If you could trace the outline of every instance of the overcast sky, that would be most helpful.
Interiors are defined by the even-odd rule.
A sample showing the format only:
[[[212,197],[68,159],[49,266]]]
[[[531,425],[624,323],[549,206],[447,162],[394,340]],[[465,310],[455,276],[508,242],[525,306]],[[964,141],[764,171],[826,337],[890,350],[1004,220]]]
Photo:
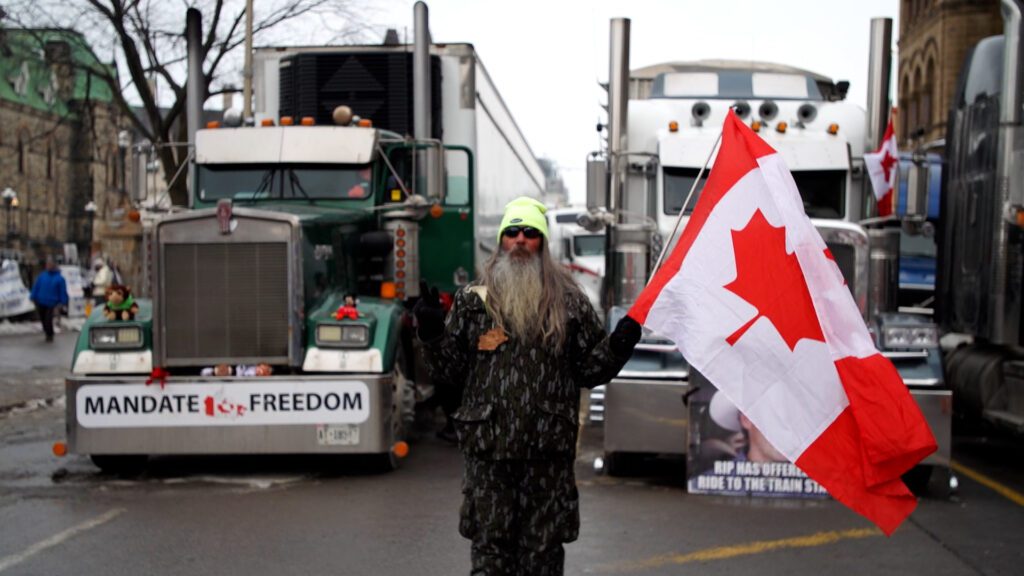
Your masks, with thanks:
[[[631,69],[662,62],[717,58],[767,61],[795,66],[851,82],[849,100],[865,106],[870,18],[892,17],[895,70],[899,0],[779,0],[767,1],[745,0],[503,0],[429,0],[431,30],[435,42],[467,42],[473,44],[536,155],[552,158],[562,171],[574,202],[582,202],[585,196],[585,158],[599,143],[595,125],[605,116],[600,104],[605,99],[597,81],[607,81],[609,22],[614,17],[631,18]],[[411,38],[413,0],[382,0],[373,20]]]

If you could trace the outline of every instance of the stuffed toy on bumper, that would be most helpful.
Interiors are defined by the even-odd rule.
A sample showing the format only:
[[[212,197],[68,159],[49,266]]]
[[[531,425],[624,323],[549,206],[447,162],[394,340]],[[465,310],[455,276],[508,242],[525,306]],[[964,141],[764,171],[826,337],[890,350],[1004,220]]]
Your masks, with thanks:
[[[134,319],[139,308],[132,297],[130,286],[114,284],[108,287],[105,292],[106,298],[106,303],[104,307],[104,316],[109,320],[129,321]]]

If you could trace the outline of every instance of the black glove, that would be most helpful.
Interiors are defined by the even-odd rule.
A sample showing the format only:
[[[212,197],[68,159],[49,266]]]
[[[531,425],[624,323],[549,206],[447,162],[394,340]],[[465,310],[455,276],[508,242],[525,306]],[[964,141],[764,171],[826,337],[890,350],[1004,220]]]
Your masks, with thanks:
[[[616,327],[609,337],[609,345],[613,353],[620,358],[629,357],[642,336],[642,329],[641,325],[629,316],[625,316],[617,323]]]
[[[441,304],[437,287],[428,288],[425,282],[420,283],[420,297],[413,309],[413,314],[417,321],[419,338],[424,341],[429,341],[441,336],[444,330],[445,312]]]

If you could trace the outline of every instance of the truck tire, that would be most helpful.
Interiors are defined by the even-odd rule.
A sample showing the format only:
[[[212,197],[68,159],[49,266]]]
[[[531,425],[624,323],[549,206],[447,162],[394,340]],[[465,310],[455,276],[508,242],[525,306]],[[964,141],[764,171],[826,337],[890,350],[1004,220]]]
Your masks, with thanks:
[[[918,465],[905,473],[902,477],[903,482],[912,493],[916,496],[924,495],[927,492],[929,483],[933,472],[933,467],[929,465]]]
[[[148,459],[146,455],[104,455],[92,454],[90,458],[94,464],[103,472],[121,477],[134,477],[140,475],[144,470]]]
[[[609,476],[616,477],[622,477],[636,474],[637,469],[643,458],[643,454],[618,452],[606,452],[604,455],[604,473]]]

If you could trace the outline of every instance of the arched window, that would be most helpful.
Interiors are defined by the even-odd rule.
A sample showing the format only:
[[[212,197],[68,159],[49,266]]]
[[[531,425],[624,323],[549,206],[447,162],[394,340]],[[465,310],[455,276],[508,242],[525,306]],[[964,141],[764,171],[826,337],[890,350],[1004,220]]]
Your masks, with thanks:
[[[922,81],[920,67],[914,71],[912,83],[910,107],[908,111],[908,130],[905,136],[909,139],[912,138],[917,130],[921,125],[920,118],[920,103],[921,83]]]
[[[933,95],[935,87],[934,74],[935,76],[935,69],[934,60],[930,58],[927,64],[926,69],[924,83],[921,89],[921,120],[920,125],[928,132],[935,123],[933,116]]]
[[[904,75],[899,86],[899,106],[898,127],[899,137],[905,141],[909,133],[909,126],[911,94],[910,78],[909,75]]]

